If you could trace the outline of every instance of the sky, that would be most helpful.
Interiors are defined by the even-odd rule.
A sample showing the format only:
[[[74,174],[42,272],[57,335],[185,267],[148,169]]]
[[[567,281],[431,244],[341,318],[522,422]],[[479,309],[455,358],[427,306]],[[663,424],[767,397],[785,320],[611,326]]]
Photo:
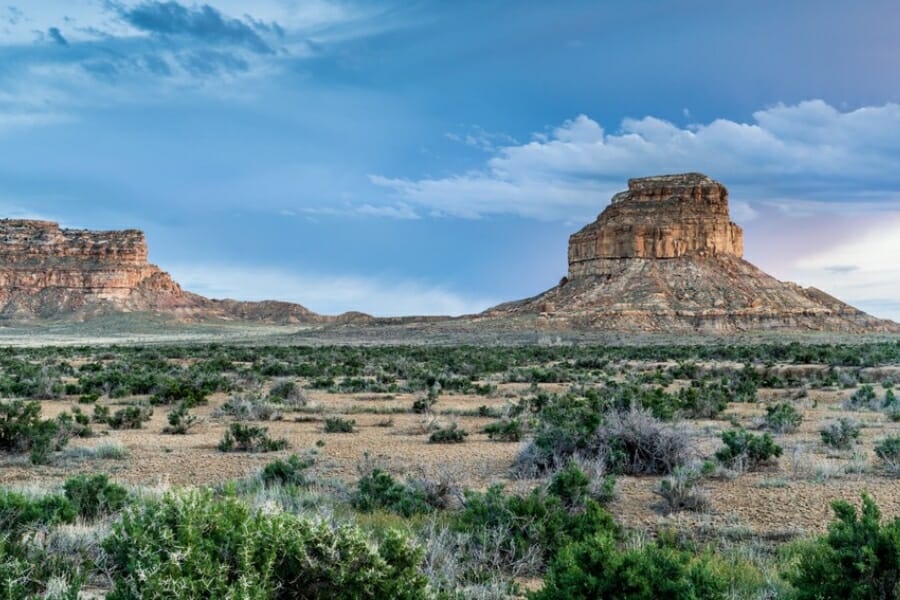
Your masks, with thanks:
[[[469,313],[551,288],[565,274],[567,237],[597,216],[630,177],[689,171],[704,172],[729,187],[733,220],[745,229],[745,258],[781,279],[817,287],[876,315],[900,320],[900,4],[895,1],[765,0],[460,1],[239,0],[6,0],[0,4],[0,216],[45,218],[70,227],[97,229],[138,228],[147,232],[151,259],[189,290],[213,297],[290,300],[329,315],[355,309],[377,315]]]

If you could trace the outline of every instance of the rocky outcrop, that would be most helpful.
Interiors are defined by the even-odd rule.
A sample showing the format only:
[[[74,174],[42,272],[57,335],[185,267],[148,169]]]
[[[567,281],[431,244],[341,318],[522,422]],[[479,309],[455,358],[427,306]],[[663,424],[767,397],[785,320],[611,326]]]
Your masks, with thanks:
[[[484,312],[483,318],[505,318],[532,315],[538,324],[550,327],[586,327],[621,331],[678,332],[727,332],[773,330],[860,332],[900,332],[898,324],[877,319],[818,290],[779,281],[743,259],[743,232],[729,218],[727,188],[704,175],[693,173],[633,179],[628,182],[628,190],[615,195],[598,219],[570,237],[568,275],[562,279],[559,286],[530,299],[503,304]]]
[[[569,278],[587,275],[609,273],[615,269],[615,263],[610,263],[610,259],[633,258],[660,259],[688,256],[743,256],[743,230],[729,220],[728,195],[724,186],[701,174],[691,174],[631,179],[628,183],[628,190],[615,195],[610,205],[595,221],[570,237],[569,248]]]
[[[285,323],[316,322],[321,318],[301,305],[279,302],[244,302],[211,300],[185,291],[165,272],[148,261],[148,249],[144,234],[139,230],[97,231],[62,229],[54,222],[31,220],[0,220],[0,318],[19,321],[37,319],[70,318],[82,319],[113,312],[153,312],[190,320],[227,319]]]

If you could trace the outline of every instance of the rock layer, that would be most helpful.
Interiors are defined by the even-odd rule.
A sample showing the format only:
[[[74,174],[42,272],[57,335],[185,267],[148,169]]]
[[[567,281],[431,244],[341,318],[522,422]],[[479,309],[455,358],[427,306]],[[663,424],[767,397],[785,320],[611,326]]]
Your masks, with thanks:
[[[31,220],[0,220],[0,318],[17,321],[56,318],[84,318],[112,312],[153,312],[189,319],[236,319],[273,322],[302,322],[319,320],[319,316],[300,305],[286,303],[242,302],[209,299],[185,291],[165,272],[148,261],[148,249],[144,234],[139,230],[97,231],[62,229],[54,222]]]
[[[629,180],[628,191],[616,194],[598,219],[570,237],[568,274],[557,287],[530,299],[498,305],[482,314],[490,319],[534,315],[540,324],[550,327],[586,327],[625,331],[672,332],[720,332],[787,330],[850,332],[900,332],[898,324],[877,319],[818,290],[779,281],[743,259],[743,231],[729,219],[727,188],[702,174],[692,173]]]

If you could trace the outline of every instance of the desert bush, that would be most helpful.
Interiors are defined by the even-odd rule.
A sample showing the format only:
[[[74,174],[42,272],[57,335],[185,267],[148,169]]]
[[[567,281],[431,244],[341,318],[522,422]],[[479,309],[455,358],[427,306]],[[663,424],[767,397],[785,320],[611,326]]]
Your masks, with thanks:
[[[109,419],[110,415],[110,410],[108,406],[96,404],[95,403],[92,417],[92,421],[96,423],[107,423]]]
[[[617,526],[611,516],[597,502],[576,491],[584,488],[578,481],[574,485],[558,484],[568,496],[564,499],[546,489],[538,488],[523,496],[504,493],[502,485],[494,485],[484,492],[469,491],[465,492],[464,509],[455,520],[453,528],[470,535],[475,546],[489,544],[496,547],[493,551],[502,555],[501,564],[508,566],[518,565],[524,557],[537,553],[543,561],[550,560],[562,546],[586,539],[599,531],[618,532]],[[541,566],[539,560],[534,567]]]
[[[259,426],[247,425],[240,423],[232,423],[217,447],[221,452],[266,452],[279,451],[288,447],[287,439],[273,439],[268,436],[268,428]]]
[[[342,418],[343,417],[327,417],[324,419],[323,430],[326,433],[354,433],[356,423],[355,420]]]
[[[874,448],[876,456],[880,459],[882,465],[887,473],[896,476],[900,476],[900,436],[890,436],[878,442]]]
[[[61,523],[73,523],[78,513],[76,508],[65,496],[57,495],[48,495],[37,497],[32,497],[0,487],[0,531],[4,532],[4,537],[9,537],[14,540],[28,528],[33,528],[37,526],[51,526]]]
[[[697,469],[685,466],[675,468],[671,475],[661,480],[654,493],[662,498],[667,509],[674,512],[683,511],[703,512],[709,509],[710,503],[708,496],[697,486],[701,479],[701,472]]]
[[[278,381],[273,385],[269,391],[268,398],[270,402],[290,407],[306,406],[307,401],[306,397],[302,389],[292,380],[287,379]]]
[[[465,429],[459,427],[457,423],[454,422],[449,425],[437,428],[429,435],[429,443],[436,443],[445,444],[452,443],[463,443],[469,434]]]
[[[371,512],[375,510],[385,510],[399,514],[406,517],[430,512],[434,509],[427,501],[426,495],[420,490],[397,481],[388,473],[378,468],[374,468],[359,479],[356,489],[351,499],[353,507],[363,512]]]
[[[94,392],[96,393],[89,393],[80,395],[78,399],[78,404],[92,404],[99,400],[101,394]]]
[[[223,404],[214,411],[215,416],[227,415],[241,421],[260,421],[279,420],[283,417],[280,409],[255,393],[231,395]]]
[[[421,553],[402,535],[390,529],[377,546],[359,529],[352,525],[333,526],[283,513],[271,514],[254,511],[236,498],[214,499],[210,493],[191,492],[147,501],[127,509],[104,543],[114,587],[108,596],[111,600],[155,598],[191,599],[196,598],[296,599],[333,598],[418,600],[427,597],[427,580],[419,570]]]
[[[755,435],[743,429],[726,431],[721,434],[721,440],[726,446],[715,453],[716,458],[725,466],[742,470],[753,470],[774,461],[777,457],[781,456],[783,449],[775,443],[770,434]]]
[[[823,443],[827,446],[837,449],[847,450],[851,448],[860,435],[860,425],[855,419],[841,418],[837,421],[828,423],[820,430],[820,435]]]
[[[710,555],[701,555],[656,543],[651,543],[638,548],[621,549],[613,535],[606,531],[600,531],[587,539],[564,547],[550,565],[541,590],[529,596],[534,600],[590,600],[604,598],[614,598],[618,600],[655,600],[664,598],[675,600],[719,600],[726,597],[730,583],[720,573],[720,567]]]
[[[302,457],[296,454],[293,454],[284,460],[279,459],[264,466],[260,474],[260,478],[263,483],[268,486],[275,485],[287,485],[307,488],[311,483],[306,474],[307,469],[314,465],[314,459],[308,456]]]
[[[185,435],[199,420],[197,416],[190,414],[188,405],[184,403],[180,403],[168,413],[167,417],[168,425],[163,428],[161,433],[176,435]]]
[[[855,390],[853,394],[848,397],[844,404],[845,408],[849,410],[879,410],[883,407],[883,403],[878,398],[873,386],[869,384],[864,384]]]
[[[81,475],[70,478],[64,484],[65,495],[82,518],[92,520],[103,515],[118,511],[124,506],[128,496],[127,490],[120,485],[110,482],[107,475],[103,474]]]
[[[516,442],[520,441],[523,435],[523,426],[521,421],[517,419],[501,419],[485,426],[483,430],[491,440],[506,442]]]
[[[691,454],[689,439],[684,431],[663,423],[644,410],[633,410],[625,412],[612,412],[607,414],[605,422],[598,428],[593,440],[589,455],[605,457],[610,471],[617,473],[635,475],[650,474],[667,474],[677,467],[686,463]]]
[[[796,431],[802,421],[802,416],[793,405],[786,403],[779,403],[775,405],[767,407],[764,425],[766,429],[778,433],[788,433]]]
[[[107,424],[113,429],[141,429],[144,422],[149,421],[153,413],[153,409],[149,406],[143,405],[132,405],[115,411],[107,420]]]
[[[150,399],[151,404],[160,405],[180,404],[192,408],[207,403],[207,395],[209,391],[204,387],[203,382],[184,378],[165,378],[157,382],[154,393]]]
[[[817,600],[825,598],[860,599],[882,599],[897,598],[900,591],[900,517],[882,524],[880,510],[871,497],[863,494],[861,512],[846,501],[836,501],[831,505],[836,517],[829,526],[828,534],[801,549],[796,567],[787,571],[786,577],[795,587],[793,597],[797,600]]]
[[[437,402],[438,400],[440,389],[437,385],[429,387],[427,394],[414,400],[412,407],[413,412],[420,414],[429,412]]]

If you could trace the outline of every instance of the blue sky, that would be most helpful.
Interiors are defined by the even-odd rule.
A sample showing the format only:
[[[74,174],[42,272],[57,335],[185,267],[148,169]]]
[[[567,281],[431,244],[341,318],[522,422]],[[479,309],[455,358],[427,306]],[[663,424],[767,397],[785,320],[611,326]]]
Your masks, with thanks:
[[[706,172],[730,187],[733,218],[746,229],[746,258],[777,276],[824,289],[880,316],[900,318],[900,17],[900,5],[892,1],[651,1],[591,2],[254,0],[211,0],[207,3],[118,0],[8,0],[0,9],[0,215],[46,217],[79,228],[144,228],[154,260],[190,290],[216,297],[287,299],[328,314],[354,309],[382,315],[463,313],[541,292],[565,274],[567,236],[597,215],[629,177],[690,170]]]

